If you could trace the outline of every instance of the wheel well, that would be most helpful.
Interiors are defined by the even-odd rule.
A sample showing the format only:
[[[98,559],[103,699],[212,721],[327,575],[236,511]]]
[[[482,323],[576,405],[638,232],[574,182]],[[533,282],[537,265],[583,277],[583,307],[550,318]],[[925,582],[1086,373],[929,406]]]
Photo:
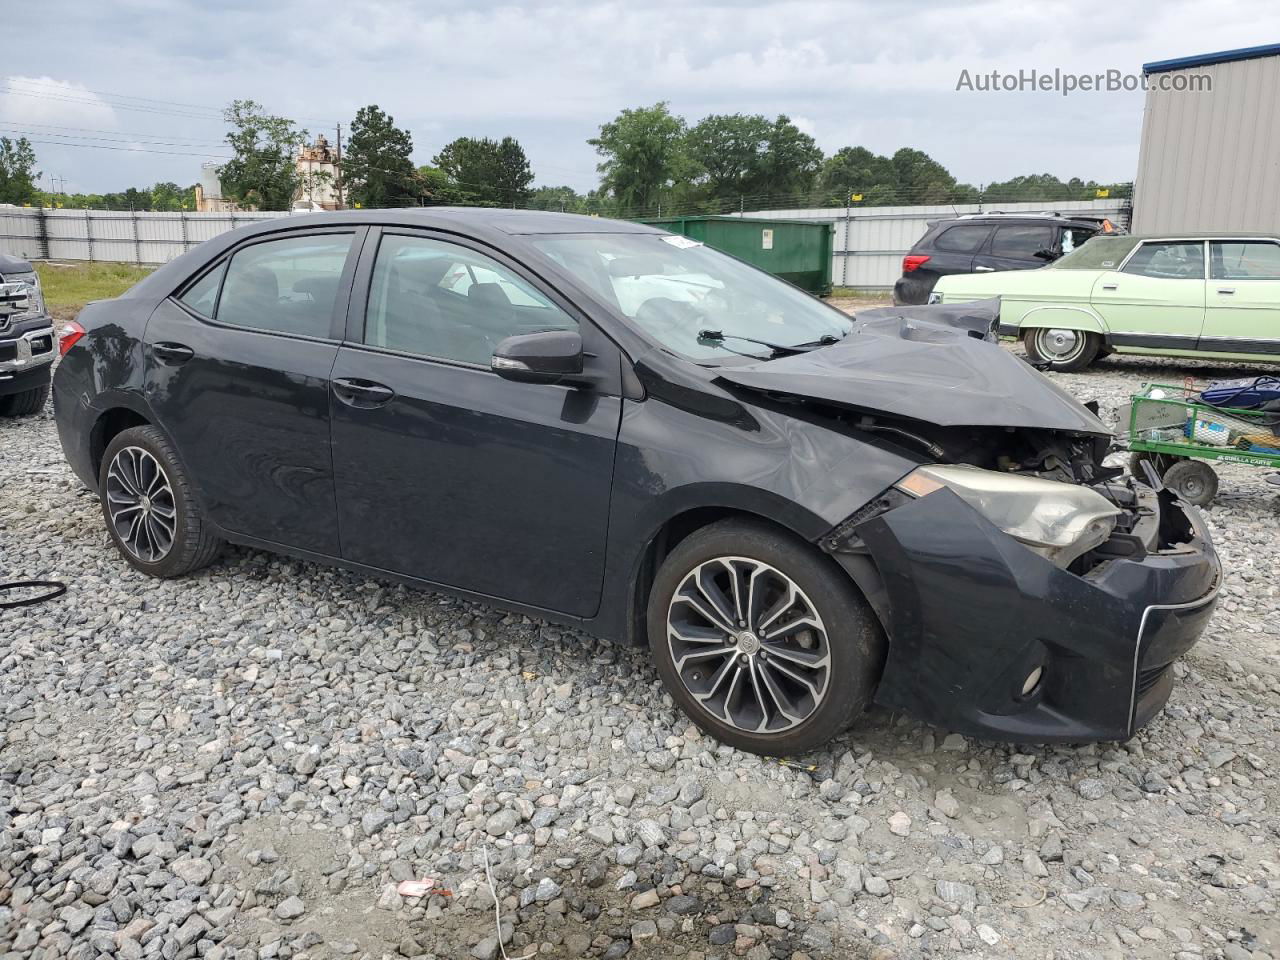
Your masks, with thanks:
[[[103,456],[107,447],[118,434],[132,427],[149,425],[149,420],[129,408],[120,407],[109,410],[102,414],[95,423],[90,435],[91,460],[95,479],[99,473]]]
[[[722,507],[703,507],[689,510],[669,518],[646,546],[637,570],[630,602],[631,610],[629,640],[632,645],[641,646],[647,644],[646,615],[650,590],[657,571],[665,559],[679,543],[700,529],[726,519],[736,518],[762,522],[794,535],[794,531],[770,518],[748,511]]]

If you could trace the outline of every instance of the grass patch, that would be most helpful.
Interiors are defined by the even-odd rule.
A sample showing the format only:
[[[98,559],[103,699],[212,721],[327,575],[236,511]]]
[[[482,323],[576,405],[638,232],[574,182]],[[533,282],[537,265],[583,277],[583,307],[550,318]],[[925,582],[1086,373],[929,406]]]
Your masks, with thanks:
[[[90,301],[117,297],[153,271],[153,267],[111,262],[86,262],[82,263],[36,263],[36,269],[41,279],[45,300],[51,314],[59,319],[71,319]]]
[[[881,302],[891,300],[892,292],[889,288],[878,289],[835,286],[830,295],[832,299],[864,300]]]

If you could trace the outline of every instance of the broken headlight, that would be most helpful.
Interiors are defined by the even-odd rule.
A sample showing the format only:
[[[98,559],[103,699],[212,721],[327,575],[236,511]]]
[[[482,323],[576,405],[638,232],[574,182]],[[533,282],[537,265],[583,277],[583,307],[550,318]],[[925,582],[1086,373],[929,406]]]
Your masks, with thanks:
[[[1029,548],[1064,568],[1081,555],[1107,541],[1121,512],[1117,506],[1092,489],[1074,484],[986,470],[964,465],[926,465],[918,468],[895,485],[898,489],[915,497],[922,497],[945,487],[951,490],[1000,529]]]

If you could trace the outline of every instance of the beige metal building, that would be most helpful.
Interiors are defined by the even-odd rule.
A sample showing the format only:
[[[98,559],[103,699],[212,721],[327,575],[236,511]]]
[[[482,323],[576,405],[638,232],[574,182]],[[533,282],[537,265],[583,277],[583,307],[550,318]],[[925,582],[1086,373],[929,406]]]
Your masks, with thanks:
[[[1138,169],[1135,180],[1132,229],[1136,234],[1218,231],[1280,232],[1280,43],[1144,64],[1147,91]]]

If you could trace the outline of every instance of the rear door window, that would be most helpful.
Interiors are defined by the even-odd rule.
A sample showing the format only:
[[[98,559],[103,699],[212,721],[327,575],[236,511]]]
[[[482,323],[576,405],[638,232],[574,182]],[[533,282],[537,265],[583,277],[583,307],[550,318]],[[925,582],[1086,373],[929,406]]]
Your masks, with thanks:
[[[334,306],[338,296],[343,270],[353,239],[352,233],[331,233],[289,237],[250,245],[236,252],[229,262],[215,314],[217,321],[238,326],[294,335],[322,338],[331,338]]]
[[[1010,224],[997,227],[991,246],[991,256],[996,257],[1030,260],[1036,259],[1036,253],[1041,250],[1049,250],[1053,248],[1055,227],[1048,225],[1022,224],[1024,225]]]
[[[937,236],[933,242],[933,246],[940,251],[956,253],[973,253],[980,249],[991,231],[990,225],[964,224],[950,227]]]

